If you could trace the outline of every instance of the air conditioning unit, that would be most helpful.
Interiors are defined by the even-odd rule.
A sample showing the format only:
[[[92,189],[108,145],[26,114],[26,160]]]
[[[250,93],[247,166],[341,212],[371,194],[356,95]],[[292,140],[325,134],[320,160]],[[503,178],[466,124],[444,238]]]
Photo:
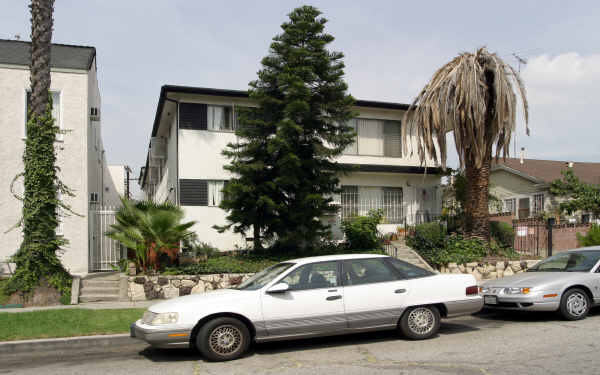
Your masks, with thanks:
[[[91,107],[90,110],[90,120],[93,121],[100,121],[100,111],[98,107]]]
[[[161,159],[166,158],[167,149],[166,148],[166,141],[164,138],[156,137],[152,137],[150,141],[150,149],[149,151],[151,160],[152,159]]]

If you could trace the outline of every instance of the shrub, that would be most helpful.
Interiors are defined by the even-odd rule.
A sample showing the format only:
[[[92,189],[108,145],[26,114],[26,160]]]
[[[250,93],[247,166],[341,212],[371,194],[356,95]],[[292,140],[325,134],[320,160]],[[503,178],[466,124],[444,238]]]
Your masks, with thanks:
[[[446,228],[438,223],[426,223],[417,225],[413,231],[406,237],[406,243],[416,251],[430,264],[440,264],[438,260],[440,254],[446,247]]]
[[[512,248],[514,243],[514,231],[512,225],[508,223],[495,221],[490,221],[490,235],[493,240],[502,248]]]
[[[452,236],[448,239],[446,248],[442,253],[439,264],[445,264],[452,263],[463,264],[481,260],[483,258],[488,255],[489,249],[489,245],[485,241],[475,238],[465,239],[460,236]]]
[[[577,239],[580,247],[592,246],[596,246],[600,245],[600,225],[596,224],[592,224],[586,236],[579,233],[577,233]]]
[[[377,236],[377,226],[381,221],[383,217],[383,213],[377,209],[369,212],[367,216],[359,216],[344,220],[341,226],[348,243],[348,249],[374,249],[379,247],[379,240]]]

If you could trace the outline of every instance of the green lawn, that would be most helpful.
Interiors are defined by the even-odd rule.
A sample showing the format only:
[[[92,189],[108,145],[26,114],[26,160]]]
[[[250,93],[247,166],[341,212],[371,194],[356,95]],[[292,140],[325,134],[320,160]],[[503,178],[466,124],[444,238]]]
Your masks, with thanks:
[[[58,310],[46,310],[29,312],[9,313],[0,312],[0,341],[5,341],[44,338],[50,338],[91,335],[125,333],[129,332],[129,327],[131,323],[141,318],[145,309],[110,309],[100,310],[78,309],[60,309]]]

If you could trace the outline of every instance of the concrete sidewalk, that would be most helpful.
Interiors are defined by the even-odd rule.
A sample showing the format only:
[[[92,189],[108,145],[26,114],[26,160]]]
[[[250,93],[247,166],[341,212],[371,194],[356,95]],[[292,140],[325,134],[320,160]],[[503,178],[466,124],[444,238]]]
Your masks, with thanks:
[[[47,306],[33,307],[0,309],[0,313],[13,313],[48,310],[81,308],[79,309],[116,309],[139,308],[146,308],[164,300],[150,300],[152,301],[124,302],[94,302],[82,303],[74,305],[65,305]]]

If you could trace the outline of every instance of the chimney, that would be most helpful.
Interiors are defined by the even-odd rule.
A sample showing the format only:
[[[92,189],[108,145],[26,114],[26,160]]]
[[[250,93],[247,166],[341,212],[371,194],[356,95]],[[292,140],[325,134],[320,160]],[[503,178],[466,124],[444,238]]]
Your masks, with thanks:
[[[524,164],[525,148],[523,147],[521,147],[520,158],[520,164]]]

